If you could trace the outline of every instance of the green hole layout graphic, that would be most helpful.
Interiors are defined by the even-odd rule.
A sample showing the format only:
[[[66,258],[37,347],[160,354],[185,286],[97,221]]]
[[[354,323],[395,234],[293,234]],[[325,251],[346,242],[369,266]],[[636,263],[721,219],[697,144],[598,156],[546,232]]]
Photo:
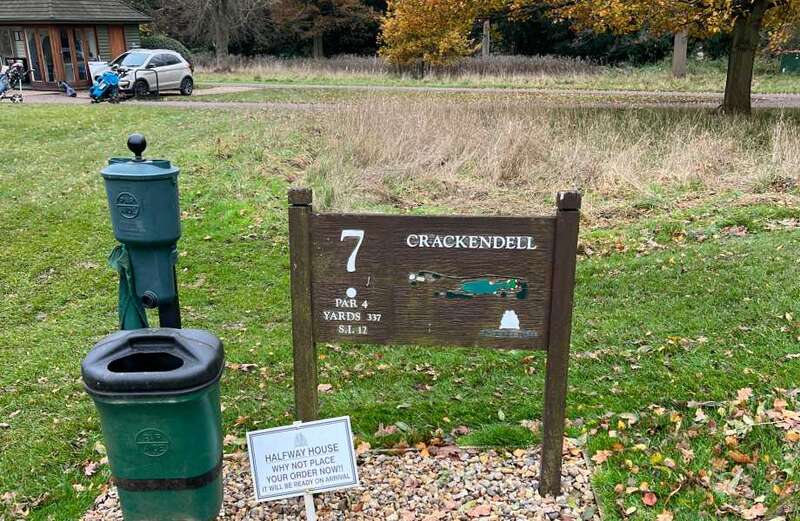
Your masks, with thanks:
[[[435,290],[434,296],[447,298],[452,300],[461,299],[470,299],[481,296],[491,296],[503,298],[513,297],[523,301],[528,295],[528,285],[525,279],[517,277],[504,277],[492,275],[487,275],[483,277],[462,279],[458,277],[443,275],[429,270],[409,274],[409,283],[413,286],[421,286],[425,284],[436,284],[444,281],[451,287],[443,290]]]

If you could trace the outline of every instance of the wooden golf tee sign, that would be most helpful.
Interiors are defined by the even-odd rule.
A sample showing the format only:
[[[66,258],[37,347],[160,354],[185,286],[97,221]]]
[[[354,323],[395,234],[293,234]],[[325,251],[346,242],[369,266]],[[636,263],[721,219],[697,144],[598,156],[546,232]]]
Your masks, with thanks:
[[[560,495],[562,457],[571,326],[581,195],[577,192],[560,192],[557,196],[557,211],[554,216],[518,217],[419,216],[313,213],[311,190],[292,188],[289,192],[289,221],[295,402],[297,419],[305,422],[318,419],[317,342],[478,347],[547,351],[540,489],[541,494]]]

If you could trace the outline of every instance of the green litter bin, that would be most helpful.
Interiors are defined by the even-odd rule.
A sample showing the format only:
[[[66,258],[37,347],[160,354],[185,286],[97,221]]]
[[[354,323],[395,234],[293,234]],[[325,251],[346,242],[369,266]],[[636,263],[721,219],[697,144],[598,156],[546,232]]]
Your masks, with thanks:
[[[224,354],[221,341],[209,332],[200,330],[163,328],[122,331],[105,338],[93,348],[82,363],[82,375],[86,389],[99,411],[103,435],[114,482],[118,490],[125,521],[210,521],[216,519],[221,509],[223,494],[221,474],[222,460],[222,438],[219,382],[224,366]]]
[[[792,51],[783,53],[781,57],[780,67],[782,74],[800,74],[800,51]]]

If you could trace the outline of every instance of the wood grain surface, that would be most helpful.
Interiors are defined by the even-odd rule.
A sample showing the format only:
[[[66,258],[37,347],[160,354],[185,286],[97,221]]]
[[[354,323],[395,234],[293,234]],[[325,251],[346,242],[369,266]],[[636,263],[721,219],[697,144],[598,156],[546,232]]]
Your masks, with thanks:
[[[318,341],[359,343],[474,346],[519,349],[546,349],[548,337],[555,217],[443,217],[331,214],[313,214],[311,221],[311,243],[314,338]],[[499,284],[515,281],[527,287],[521,299],[516,291],[499,291],[495,294],[471,294],[463,289],[464,282],[487,281]],[[429,245],[439,236],[438,247],[418,247],[422,236],[428,237]],[[504,315],[517,321],[519,329],[501,325]],[[355,256],[351,259],[358,242],[357,231],[363,231],[363,240]],[[411,283],[412,274],[428,279]],[[502,243],[510,244],[513,249],[498,248]]]

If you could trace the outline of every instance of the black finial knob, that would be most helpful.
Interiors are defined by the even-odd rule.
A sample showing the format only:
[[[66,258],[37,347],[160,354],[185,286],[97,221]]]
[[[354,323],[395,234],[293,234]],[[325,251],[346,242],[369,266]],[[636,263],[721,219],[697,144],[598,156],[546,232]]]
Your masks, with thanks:
[[[134,153],[136,160],[140,161],[142,160],[142,156],[147,146],[147,141],[144,135],[139,133],[134,133],[129,136],[127,143],[129,150]]]

